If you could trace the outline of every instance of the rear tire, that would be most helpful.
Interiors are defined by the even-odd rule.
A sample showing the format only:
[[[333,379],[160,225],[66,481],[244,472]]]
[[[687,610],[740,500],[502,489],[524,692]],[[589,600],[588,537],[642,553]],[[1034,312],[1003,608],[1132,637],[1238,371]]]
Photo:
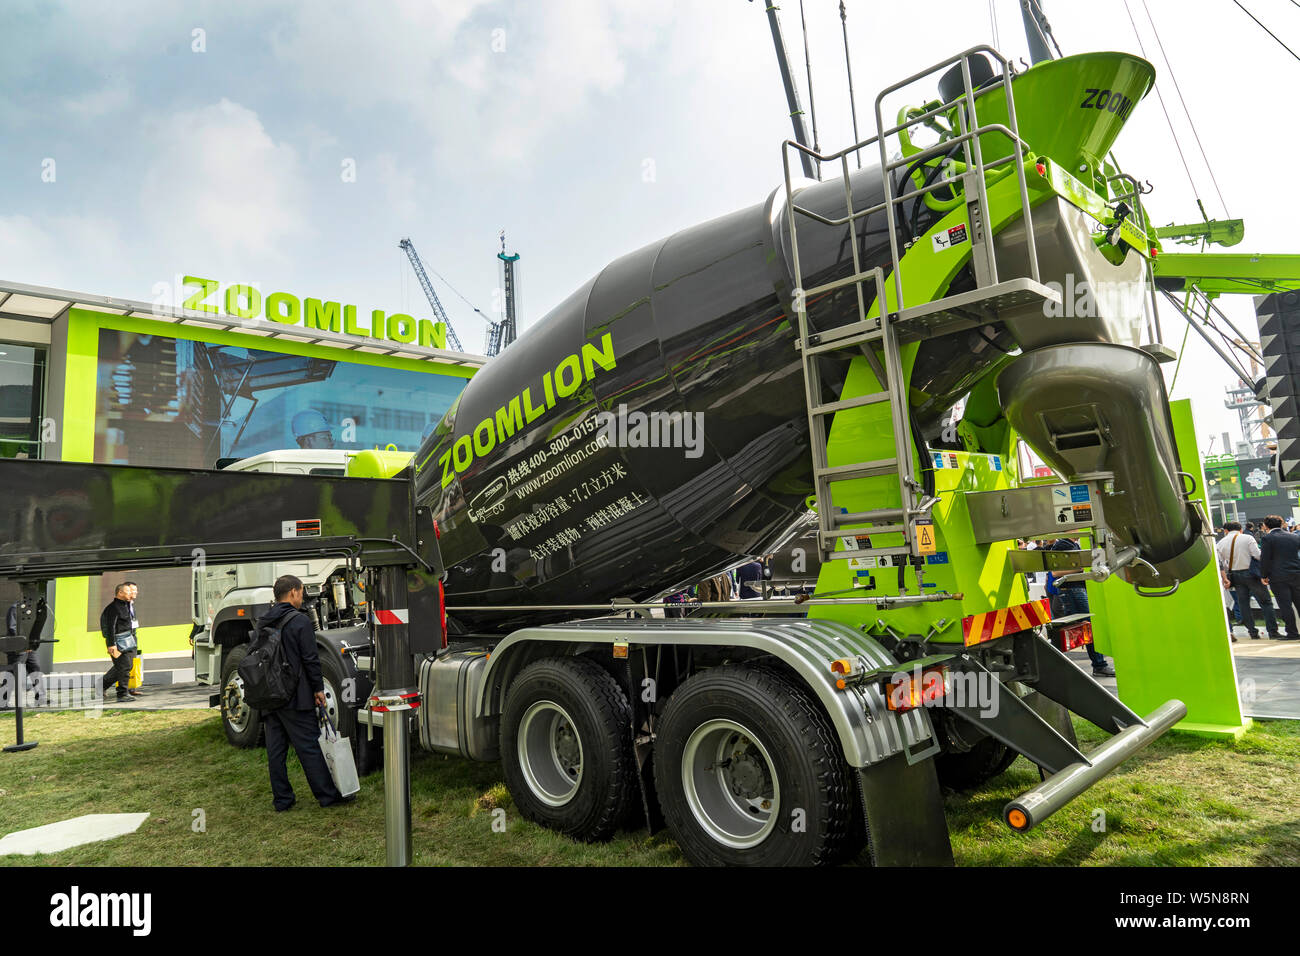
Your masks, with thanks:
[[[581,658],[545,658],[527,665],[509,686],[502,714],[500,750],[507,788],[524,818],[586,843],[609,838],[629,814],[636,792],[636,769],[630,741],[631,708],[626,696],[614,678],[595,663]]]
[[[967,790],[977,787],[1005,771],[1020,754],[994,738],[986,737],[975,744],[969,751],[943,753],[936,758],[936,769],[942,786],[957,790]]]
[[[831,723],[807,691],[767,667],[734,664],[715,667],[691,677],[671,695],[658,725],[654,760],[656,788],[668,825],[687,859],[695,865],[797,866],[839,863],[859,850],[866,838],[855,784]]]
[[[248,653],[249,644],[242,644],[229,649],[223,657],[221,676],[221,716],[224,731],[230,744],[240,748],[253,748],[263,743],[264,729],[260,712],[246,703],[243,698],[243,684],[237,672],[238,665]]]

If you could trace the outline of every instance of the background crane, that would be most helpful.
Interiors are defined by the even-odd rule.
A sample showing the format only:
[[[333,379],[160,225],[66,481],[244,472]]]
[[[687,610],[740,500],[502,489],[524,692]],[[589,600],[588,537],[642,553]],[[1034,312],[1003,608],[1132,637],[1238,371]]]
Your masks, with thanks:
[[[518,253],[507,256],[505,234],[503,229],[500,234],[501,250],[497,257],[502,263],[502,283],[504,316],[502,321],[491,323],[488,333],[486,356],[495,356],[517,338],[517,305],[518,287],[516,269],[516,264],[520,257]]]
[[[407,255],[415,272],[426,297],[433,311],[435,320],[443,323],[446,330],[447,344],[457,351],[465,351],[429,279],[413,244],[409,238],[403,238],[398,245]]]
[[[494,322],[441,277],[442,281],[488,324],[484,354],[489,357],[494,356],[517,338],[517,276],[514,264],[521,258],[518,254],[507,255],[505,251],[505,236],[503,230],[500,235],[502,251],[497,255],[502,263],[502,278],[504,318],[499,322]],[[408,237],[399,241],[399,246],[408,257],[436,319],[445,325],[448,346],[457,351],[465,351],[433,287],[415,247]]]

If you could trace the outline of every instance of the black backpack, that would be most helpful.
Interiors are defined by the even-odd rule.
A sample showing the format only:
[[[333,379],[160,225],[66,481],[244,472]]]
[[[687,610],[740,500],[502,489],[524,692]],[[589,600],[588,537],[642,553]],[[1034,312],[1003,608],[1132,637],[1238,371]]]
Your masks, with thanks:
[[[298,681],[298,675],[289,664],[282,641],[281,631],[294,618],[292,614],[285,616],[276,627],[258,627],[246,655],[238,664],[237,671],[243,685],[243,698],[251,707],[265,711],[283,708],[295,698]]]

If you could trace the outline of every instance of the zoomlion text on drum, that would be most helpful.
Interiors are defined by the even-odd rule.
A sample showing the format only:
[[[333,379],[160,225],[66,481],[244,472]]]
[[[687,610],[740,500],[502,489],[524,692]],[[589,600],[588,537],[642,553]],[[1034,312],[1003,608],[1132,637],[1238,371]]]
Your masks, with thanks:
[[[617,366],[610,333],[604,333],[598,346],[589,342],[583,344],[580,353],[571,353],[558,362],[554,371],[544,373],[541,381],[542,405],[536,405],[533,386],[526,387],[497,410],[494,417],[485,418],[460,438],[437,459],[442,466],[442,488],[449,486],[456,475],[467,470],[476,458],[481,459],[527,425],[537,421],[561,399],[574,396],[584,383],[593,381],[597,367],[610,372]]]

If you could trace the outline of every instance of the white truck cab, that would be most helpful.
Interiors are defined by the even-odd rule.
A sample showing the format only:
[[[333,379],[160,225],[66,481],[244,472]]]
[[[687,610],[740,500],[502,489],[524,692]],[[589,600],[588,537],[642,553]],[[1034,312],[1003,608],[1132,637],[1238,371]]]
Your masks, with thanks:
[[[190,578],[190,603],[194,620],[194,674],[196,682],[221,687],[220,704],[230,742],[245,747],[257,742],[257,723],[240,701],[238,679],[234,671],[252,635],[253,622],[274,604],[272,585],[280,575],[292,574],[303,580],[305,598],[303,609],[311,618],[319,639],[323,632],[351,644],[364,643],[368,604],[362,584],[347,573],[338,554],[318,558],[236,564],[195,562]],[[284,449],[217,464],[228,471],[256,471],[290,475],[315,475],[343,477],[357,452],[340,449]],[[331,716],[342,727],[352,727],[351,714],[341,714],[334,685],[341,683],[352,669],[352,662],[331,661],[326,653],[322,657]]]

